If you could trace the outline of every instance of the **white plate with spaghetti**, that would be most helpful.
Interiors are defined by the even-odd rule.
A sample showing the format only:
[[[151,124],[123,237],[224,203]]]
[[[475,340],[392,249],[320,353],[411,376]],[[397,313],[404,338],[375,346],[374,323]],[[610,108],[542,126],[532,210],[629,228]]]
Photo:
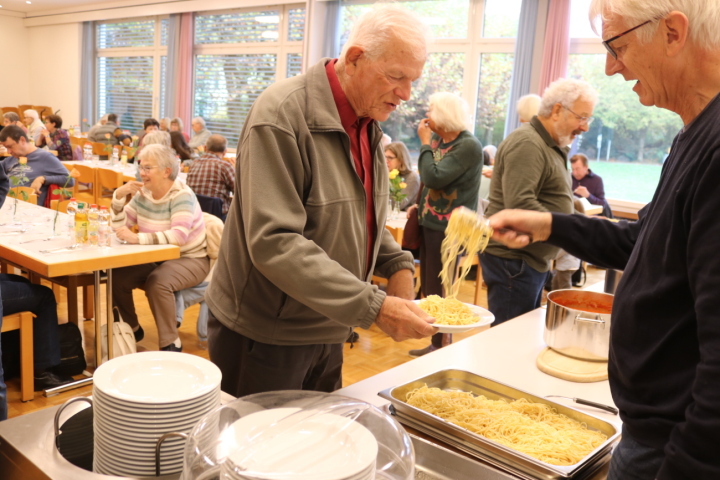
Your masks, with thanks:
[[[495,319],[494,315],[486,309],[475,305],[461,302],[457,302],[456,307],[450,306],[448,315],[452,318],[453,324],[432,324],[438,329],[438,333],[462,333],[480,327],[486,326],[492,324]],[[423,302],[429,300],[446,302],[450,299],[443,299],[439,297],[430,295],[427,299],[415,300],[413,301],[419,305]],[[434,314],[424,308],[422,309],[437,319],[436,322],[443,322],[442,315]],[[464,317],[461,311],[462,307],[466,307],[470,313],[466,312]],[[461,321],[471,323],[458,323]]]

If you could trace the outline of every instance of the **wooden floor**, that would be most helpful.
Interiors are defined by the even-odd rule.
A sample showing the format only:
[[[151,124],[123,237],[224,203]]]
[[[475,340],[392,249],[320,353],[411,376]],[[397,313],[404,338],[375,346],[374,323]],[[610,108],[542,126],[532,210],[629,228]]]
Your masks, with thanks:
[[[428,346],[429,340],[411,340],[396,343],[373,325],[369,330],[357,329],[360,339],[351,350],[349,343],[345,345],[345,356],[343,374],[343,386],[349,385],[411,360],[407,352],[412,349]],[[13,417],[51,406],[61,404],[72,397],[90,395],[92,387],[88,386],[47,398],[37,391],[34,400],[29,402],[21,402],[20,395],[19,378],[7,380],[9,416]],[[196,335],[196,321],[199,309],[197,305],[186,310],[183,324],[179,330],[184,352],[208,358],[207,345],[203,342],[199,342]],[[145,338],[138,345],[138,351],[157,350],[157,331],[143,291],[136,290],[134,297],[141,323],[145,331]],[[82,326],[86,356],[90,372],[94,361],[94,321],[85,321]],[[474,297],[475,285],[474,280],[466,280],[461,287],[459,299],[471,303]],[[604,270],[588,266],[587,285],[591,285],[604,279]],[[58,308],[59,321],[63,323],[67,321],[67,306],[64,289]],[[477,329],[466,333],[453,335],[456,342],[485,330]],[[487,308],[486,291],[483,287],[478,304]]]

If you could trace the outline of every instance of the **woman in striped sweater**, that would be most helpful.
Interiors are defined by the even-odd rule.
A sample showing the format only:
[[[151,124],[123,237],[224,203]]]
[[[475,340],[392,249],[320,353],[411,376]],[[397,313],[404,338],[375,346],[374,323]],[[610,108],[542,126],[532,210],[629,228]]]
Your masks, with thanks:
[[[139,156],[139,169],[142,182],[128,182],[114,192],[112,204],[112,222],[118,239],[124,242],[138,244],[174,244],[180,247],[180,258],[163,262],[157,262],[117,269],[113,271],[113,305],[117,308],[124,321],[132,326],[137,341],[143,340],[144,332],[138,321],[132,294],[133,289],[142,288],[145,292],[158,329],[160,350],[171,351],[182,351],[177,329],[174,292],[197,285],[205,279],[209,270],[209,260],[207,256],[205,226],[200,206],[194,193],[188,186],[176,180],[179,169],[179,163],[171,149],[162,145],[147,145]],[[130,229],[137,225],[139,234]]]

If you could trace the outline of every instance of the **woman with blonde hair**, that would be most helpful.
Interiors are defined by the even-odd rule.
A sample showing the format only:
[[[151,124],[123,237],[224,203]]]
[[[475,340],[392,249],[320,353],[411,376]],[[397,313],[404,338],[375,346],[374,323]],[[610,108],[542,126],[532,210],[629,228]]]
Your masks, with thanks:
[[[469,106],[460,96],[441,91],[430,96],[427,118],[421,121],[417,131],[422,144],[418,164],[419,173],[424,185],[417,213],[423,231],[420,249],[421,275],[421,288],[424,296],[434,295],[445,296],[439,277],[442,268],[441,247],[450,215],[454,209],[462,206],[477,211],[483,156],[481,143],[469,130]],[[431,345],[425,348],[410,351],[410,356],[420,356],[433,351],[452,342],[451,334],[434,334]],[[414,212],[413,206],[407,212]]]
[[[418,173],[412,170],[410,162],[410,154],[404,143],[400,142],[393,142],[386,146],[384,152],[387,165],[389,171],[398,170],[400,176],[406,185],[401,192],[406,195],[399,205],[399,209],[404,211],[415,202],[420,186],[420,178]]]
[[[188,134],[183,130],[184,126],[182,119],[178,117],[174,117],[170,122],[169,127],[171,132],[176,131],[181,132],[186,142],[190,139]]]

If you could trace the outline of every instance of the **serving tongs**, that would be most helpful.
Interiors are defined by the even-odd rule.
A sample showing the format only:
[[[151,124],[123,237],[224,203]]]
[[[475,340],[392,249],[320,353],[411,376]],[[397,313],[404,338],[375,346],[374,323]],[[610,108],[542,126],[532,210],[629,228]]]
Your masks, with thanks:
[[[618,409],[612,406],[607,405],[584,399],[572,397],[557,395],[545,395],[545,398],[562,398],[570,400],[578,404],[595,408],[606,411],[614,415],[618,415],[619,411]]]

